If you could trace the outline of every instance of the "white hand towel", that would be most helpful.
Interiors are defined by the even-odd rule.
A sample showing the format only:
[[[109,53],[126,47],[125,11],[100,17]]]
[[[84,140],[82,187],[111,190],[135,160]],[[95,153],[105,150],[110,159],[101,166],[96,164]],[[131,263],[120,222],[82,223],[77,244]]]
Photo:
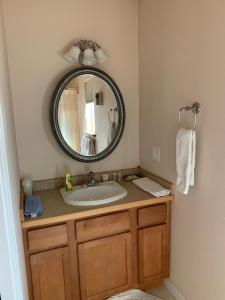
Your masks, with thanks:
[[[114,138],[116,134],[117,127],[116,126],[116,122],[114,121],[110,121],[109,124],[108,137],[107,142],[108,140],[108,145],[110,145]]]
[[[156,197],[160,197],[169,195],[172,192],[169,190],[164,188],[160,185],[146,177],[142,178],[140,178],[132,181],[133,183],[143,190],[147,192]]]
[[[196,141],[196,136],[195,131],[194,131],[190,129],[183,129],[181,128],[178,132],[176,140],[176,163],[177,177],[176,184],[178,191],[179,191],[184,194],[187,195],[189,191],[189,187],[194,185],[194,177],[195,163]]]

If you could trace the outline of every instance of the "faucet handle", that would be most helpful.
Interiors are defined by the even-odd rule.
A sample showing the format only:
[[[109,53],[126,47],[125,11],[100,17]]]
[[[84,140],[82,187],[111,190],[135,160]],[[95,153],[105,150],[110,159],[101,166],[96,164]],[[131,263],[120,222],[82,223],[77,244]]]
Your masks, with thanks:
[[[91,178],[94,178],[94,172],[92,171],[90,171],[88,176]]]
[[[95,186],[96,184],[94,177],[95,176],[94,172],[90,171],[92,172],[89,172],[87,180],[87,186]]]

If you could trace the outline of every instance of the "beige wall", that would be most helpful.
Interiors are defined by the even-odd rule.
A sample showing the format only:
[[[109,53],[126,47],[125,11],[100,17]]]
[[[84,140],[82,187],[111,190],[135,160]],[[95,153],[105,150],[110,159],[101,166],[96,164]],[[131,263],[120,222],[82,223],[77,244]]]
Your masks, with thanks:
[[[3,18],[2,1],[0,0],[0,85],[0,270],[0,289],[1,299],[8,300],[16,299],[21,300],[27,300],[28,298],[25,268],[25,264],[23,248],[22,235],[20,223],[19,209],[20,191],[20,180],[16,147],[14,124],[12,109],[12,104],[10,90],[9,74],[6,47]]]
[[[74,0],[23,1],[4,0],[4,9],[13,101],[21,175],[29,174],[35,179],[41,179],[64,175],[64,164],[69,163],[74,174],[86,172],[90,169],[101,170],[135,166],[139,162],[138,140],[138,51],[137,0],[98,0],[94,1]],[[178,126],[177,114],[179,107],[197,100],[201,103],[202,111],[198,120],[196,184],[187,197],[177,193],[176,200],[173,205],[172,236],[171,280],[188,300],[225,300],[225,279],[225,225],[224,176],[225,162],[224,157],[225,147],[224,112],[225,82],[225,2],[209,0],[173,0],[169,1],[157,0],[139,0],[140,88],[140,157],[142,166],[175,182],[175,138]],[[100,67],[112,76],[119,85],[124,96],[127,112],[127,121],[123,140],[113,154],[102,162],[90,165],[85,165],[71,160],[59,149],[51,133],[48,116],[49,101],[54,87],[59,77],[72,68],[60,55],[64,47],[75,38],[90,38],[102,44],[111,59]],[[151,161],[151,147],[156,144],[161,147],[161,163]]]
[[[34,179],[41,179],[62,176],[65,172],[65,164],[69,164],[74,174],[86,172],[90,169],[97,170],[103,170],[138,166],[139,160],[138,115],[138,51],[137,0],[88,0],[50,0],[46,1],[24,0],[20,1],[4,0],[4,12],[6,24],[6,34],[8,50],[14,113],[15,117],[17,142],[19,155],[20,172],[22,176],[28,174]],[[56,143],[52,135],[49,124],[49,103],[55,84],[59,78],[73,67],[60,56],[63,50],[72,40],[80,38],[93,39],[101,44],[111,58],[99,67],[110,74],[119,86],[124,97],[127,113],[127,119],[125,131],[122,141],[117,148],[108,158],[95,164],[89,165],[76,162],[63,153]]]
[[[175,0],[168,1],[160,0],[140,0],[139,15],[140,31],[140,153],[142,166],[170,180],[175,181],[175,139],[178,126],[177,114],[179,107],[193,103],[196,99],[201,103],[202,111],[198,119],[196,185],[186,197],[177,193],[172,212],[172,240],[171,279],[174,284],[183,294],[187,300],[225,300],[225,203],[224,199],[225,167],[225,42],[225,1],[206,0],[202,1],[190,0],[179,1]],[[154,143],[161,147],[161,163],[151,161],[151,147]]]

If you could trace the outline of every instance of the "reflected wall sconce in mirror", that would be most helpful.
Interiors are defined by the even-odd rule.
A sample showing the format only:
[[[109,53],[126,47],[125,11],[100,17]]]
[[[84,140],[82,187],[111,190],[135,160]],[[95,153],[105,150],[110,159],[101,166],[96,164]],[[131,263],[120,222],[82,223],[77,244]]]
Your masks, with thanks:
[[[101,92],[99,92],[95,94],[96,104],[97,105],[101,105],[102,107],[103,103],[103,93]]]
[[[103,50],[96,42],[89,40],[81,40],[77,42],[64,54],[64,57],[67,61],[71,63],[76,62],[84,66],[90,66],[102,63],[108,59],[108,56]]]

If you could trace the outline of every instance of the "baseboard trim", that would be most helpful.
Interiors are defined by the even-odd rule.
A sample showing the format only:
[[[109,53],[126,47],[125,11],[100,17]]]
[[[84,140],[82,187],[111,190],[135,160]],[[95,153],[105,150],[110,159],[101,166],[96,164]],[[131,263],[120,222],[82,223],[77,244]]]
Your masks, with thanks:
[[[175,298],[177,300],[186,300],[185,298],[173,284],[170,280],[171,279],[166,279],[165,278],[164,283],[167,288]]]

